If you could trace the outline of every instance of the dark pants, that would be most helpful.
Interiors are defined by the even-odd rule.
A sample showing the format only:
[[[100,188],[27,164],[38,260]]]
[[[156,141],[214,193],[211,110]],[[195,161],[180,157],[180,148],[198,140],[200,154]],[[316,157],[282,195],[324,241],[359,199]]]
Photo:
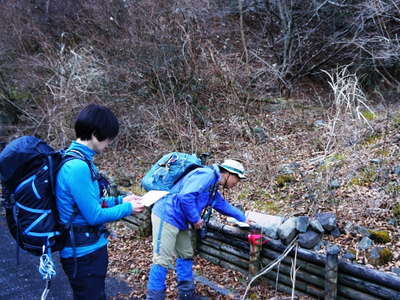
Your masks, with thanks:
[[[74,258],[60,259],[64,270],[69,279],[70,284],[73,291],[74,300],[106,300],[105,287],[105,280],[108,264],[108,259],[107,246],[105,246],[87,255],[77,258],[77,269],[76,276],[73,277],[74,273],[75,263]]]

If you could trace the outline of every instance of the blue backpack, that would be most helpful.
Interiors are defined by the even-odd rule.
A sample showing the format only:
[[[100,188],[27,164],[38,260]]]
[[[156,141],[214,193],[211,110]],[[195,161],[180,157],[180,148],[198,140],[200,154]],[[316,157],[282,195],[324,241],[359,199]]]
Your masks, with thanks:
[[[142,187],[147,191],[154,190],[163,190],[167,191],[171,189],[175,183],[176,183],[187,174],[191,171],[199,167],[205,166],[201,159],[194,154],[190,154],[177,152],[172,152],[165,155],[155,163],[145,175],[141,182]]]
[[[33,136],[24,136],[14,140],[5,147],[0,154],[0,178],[4,200],[3,202],[6,212],[6,217],[9,230],[19,247],[35,255],[57,251],[64,247],[67,238],[69,227],[76,215],[75,213],[67,225],[60,222],[55,200],[55,180],[58,171],[64,163],[72,159],[80,159],[86,161],[91,166],[82,155],[61,151],[56,151],[45,142]]]

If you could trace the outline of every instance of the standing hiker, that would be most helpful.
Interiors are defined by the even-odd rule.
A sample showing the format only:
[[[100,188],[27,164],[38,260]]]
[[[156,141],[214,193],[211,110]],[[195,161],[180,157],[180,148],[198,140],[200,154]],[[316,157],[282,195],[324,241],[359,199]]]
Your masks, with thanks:
[[[93,162],[93,157],[103,151],[117,135],[119,130],[119,123],[114,114],[106,107],[94,104],[90,104],[79,113],[75,123],[76,140],[72,142],[65,154],[75,157],[64,163],[57,175],[56,190],[56,201],[60,220],[67,227],[71,224],[66,245],[60,252],[61,262],[64,270],[68,277],[75,300],[106,300],[105,280],[108,264],[107,239],[108,233],[103,224],[143,211],[144,207],[142,206],[138,197],[134,195],[129,196],[107,197],[103,194],[102,178]]]
[[[222,214],[233,217],[242,222],[246,221],[245,214],[228,203],[217,190],[219,186],[225,188],[232,188],[243,178],[245,178],[243,165],[235,160],[225,160],[224,164],[198,168],[192,171],[176,183],[167,195],[154,204],[151,217],[153,232],[153,263],[150,270],[147,288],[147,300],[160,300],[165,298],[166,287],[165,282],[169,265],[173,265],[176,255],[175,269],[178,282],[179,300],[200,300],[209,298],[196,295],[192,271],[192,265],[193,249],[190,236],[189,225],[193,226],[195,230],[201,230],[204,224],[201,215],[203,209],[210,206]]]

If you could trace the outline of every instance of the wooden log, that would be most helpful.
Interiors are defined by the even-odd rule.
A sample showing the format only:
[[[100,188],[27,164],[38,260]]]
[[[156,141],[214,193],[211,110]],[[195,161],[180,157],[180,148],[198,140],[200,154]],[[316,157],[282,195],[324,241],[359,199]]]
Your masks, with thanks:
[[[325,282],[323,277],[320,277],[301,270],[297,270],[296,273],[296,278],[297,278],[305,282],[312,284],[316,286],[322,290],[324,289]],[[273,268],[274,271],[278,272],[278,267],[279,269],[279,273],[281,273],[285,275],[290,276],[291,272],[291,265],[281,262],[281,264],[280,265]],[[262,262],[266,265],[270,264],[273,260],[262,258]],[[298,267],[298,265],[295,266]]]
[[[338,296],[342,297],[346,297],[350,299],[359,300],[375,300],[382,299],[384,298],[374,296],[369,294],[370,293],[365,293],[357,290],[350,287],[344,286],[345,285],[340,285],[338,288]]]
[[[346,274],[338,273],[338,283],[339,285],[338,290],[340,290],[342,285],[348,287],[353,288],[367,294],[378,296],[382,295],[385,299],[400,299],[398,292],[392,289],[381,286]],[[325,271],[322,267],[297,259],[297,266],[302,270],[308,272],[321,278],[324,278]],[[263,254],[268,254],[267,258],[263,258],[266,264],[280,256],[280,254],[269,249]],[[291,265],[291,258],[286,257],[282,260],[281,264],[283,263],[289,266]]]
[[[308,250],[300,248],[298,248],[297,253],[297,258],[306,261],[311,262],[311,263],[325,267],[325,256],[320,255]],[[271,249],[279,253],[283,253],[287,247],[287,246],[283,245],[280,241],[273,240],[269,240],[264,246],[262,251],[265,251],[265,249]],[[294,257],[295,250],[294,249],[287,255]]]
[[[151,222],[151,214],[149,210],[147,209],[146,208],[143,212],[136,214],[133,216],[143,221],[147,221]]]
[[[127,227],[135,231],[139,230],[140,227],[136,225],[129,222],[127,222],[125,223]]]
[[[340,259],[338,264],[340,289],[338,293],[338,297],[371,297],[381,295],[390,299],[391,295],[397,296],[394,291],[400,291],[400,278],[380,271],[369,269],[367,267],[349,263]],[[234,243],[236,248],[245,249],[249,247],[246,239],[246,233],[242,230],[227,225],[211,223],[209,227],[209,235],[213,238],[224,242],[228,244]],[[298,262],[304,269],[313,274],[318,275],[322,272],[320,267],[325,267],[325,261],[326,257],[304,249],[298,249],[297,258]],[[263,257],[275,258],[282,253],[287,248],[280,241],[270,240],[261,252]],[[283,262],[288,262],[291,257],[286,257]],[[294,250],[288,255],[293,256]],[[359,289],[358,291],[352,287]],[[343,288],[344,292],[341,291]]]
[[[202,239],[198,245],[202,244],[202,243],[223,251],[238,256],[247,260],[249,260],[249,254],[242,250],[225,243],[209,238],[205,238],[207,239]]]
[[[137,226],[141,226],[143,223],[143,221],[133,216],[128,216],[121,219],[124,220],[122,221],[128,222]]]
[[[210,254],[206,252],[201,247],[199,255],[213,263],[229,269],[235,270],[247,275],[244,269],[238,266],[232,261],[227,261],[222,258],[228,258],[228,256],[222,253],[218,253],[216,256],[215,253],[210,255]],[[310,294],[317,297],[323,294],[323,289],[315,289],[314,285],[306,286],[310,284],[297,279],[296,282],[296,287],[298,287]],[[279,280],[285,282],[286,284],[291,283],[290,277],[280,273]],[[270,276],[276,276],[277,272],[269,271],[274,275],[269,275],[266,277],[273,278]],[[290,275],[290,269],[291,268],[287,267],[287,271]],[[320,286],[324,283],[320,282]],[[211,249],[207,249],[208,252]],[[282,280],[281,275],[283,278]]]
[[[359,274],[354,274],[354,276],[347,275],[339,272],[339,279],[341,283],[350,287],[353,287],[365,293],[378,296],[381,295],[386,295],[390,299],[396,299],[397,296],[400,299],[397,295],[394,289],[386,288],[380,285],[364,280],[356,278]],[[307,262],[298,258],[297,261],[299,266],[304,269],[313,274],[318,275],[324,275],[324,270],[317,265]],[[270,249],[263,249],[263,256],[270,258],[275,259],[281,254]],[[290,263],[290,258],[286,257],[282,262]],[[340,272],[340,266],[339,269]]]
[[[346,262],[343,260],[339,259],[338,270],[340,274],[350,275],[373,283],[379,285],[387,287],[400,292],[400,278],[396,276],[368,268],[364,266],[359,265]],[[304,261],[310,262],[314,264],[324,266],[324,256],[318,255],[312,252],[302,249],[298,249],[298,258]],[[269,248],[270,249],[283,252],[285,246],[276,241],[269,241],[262,251],[262,255],[265,255]],[[292,256],[293,252],[288,255]]]
[[[230,254],[226,252],[222,252],[222,251],[206,245],[204,244],[200,244],[202,245],[199,245],[198,249],[200,252],[204,252],[212,256],[222,259],[227,262],[239,266],[244,269],[248,268],[249,264],[248,260],[246,260],[237,256]]]
[[[234,265],[238,265],[244,268],[246,267],[246,261],[243,261],[243,263],[238,263],[236,256],[228,254],[211,247],[206,247],[202,246],[199,250],[205,253],[218,259],[222,259]],[[323,275],[322,278],[308,273],[304,271],[297,271],[297,276],[302,280],[309,283],[313,283],[323,289],[324,285]],[[290,276],[290,265],[282,264],[281,263],[280,270],[284,274]],[[264,264],[268,264],[273,261],[263,258],[262,261]],[[203,243],[206,241],[202,242]]]
[[[382,295],[384,298],[391,299],[400,299],[396,290],[384,287],[368,281],[363,280],[359,278],[338,272],[338,278],[339,290],[342,285],[355,289],[367,294],[378,296]],[[324,278],[325,272],[324,268],[314,264],[305,261],[298,258],[297,261],[297,265],[300,269],[323,278]],[[268,259],[273,260],[279,257],[281,254],[270,249],[263,249],[263,253],[264,257]],[[287,257],[283,259],[282,263],[291,266],[291,257]]]
[[[338,246],[334,245],[334,246],[328,248],[327,252],[325,268],[326,273],[325,276],[325,300],[332,300],[336,299],[337,293],[337,289],[338,267],[338,257],[339,251],[340,251]]]
[[[235,247],[244,250],[248,254],[250,250],[250,246],[248,242],[229,236],[223,234],[219,232],[212,231],[208,231],[210,232],[207,232],[206,238],[211,238],[215,240],[224,242],[225,243],[231,245]]]
[[[353,264],[339,260],[339,273],[345,275],[350,275],[363,280],[364,281],[368,281],[373,283],[379,285],[390,288],[396,291],[400,291],[400,277],[384,273],[376,270],[370,269],[364,266]]]
[[[221,259],[210,255],[204,252],[199,252],[199,256],[215,264],[228,269],[232,270],[237,271],[247,276],[248,274],[248,273],[247,269],[244,269],[238,266],[225,261]]]
[[[316,275],[322,278],[325,276],[325,269],[322,267],[318,265],[302,260],[297,257],[297,266],[309,273]],[[264,258],[274,260],[281,256],[281,253],[275,252],[274,250],[270,249],[263,249],[262,254],[262,258]],[[291,265],[292,257],[286,257],[281,261],[287,265]]]
[[[230,237],[234,237],[239,240],[246,241],[247,243],[247,238],[248,232],[239,228],[227,225],[222,224],[215,221],[211,221],[213,222],[209,222],[208,227],[210,232],[217,232],[222,234],[226,239]],[[296,256],[305,258],[309,261],[322,266],[325,266],[325,256],[319,255],[311,251],[305,249],[299,248]],[[283,253],[287,247],[279,240],[269,240],[263,247],[264,249],[269,248],[279,252]],[[294,255],[294,250],[290,251],[290,255]]]
[[[277,290],[288,294],[291,295],[292,291],[292,287],[290,286],[288,286],[281,282],[276,283],[276,281],[268,278],[262,278],[273,288],[277,287]],[[295,290],[295,295],[304,297],[308,296],[310,296],[305,293],[298,290]]]
[[[244,230],[237,227],[226,225],[213,220],[212,220],[207,224],[207,228],[211,231],[215,231],[223,233],[227,235],[231,236],[247,241],[247,235],[249,234],[249,230]]]
[[[237,271],[247,276],[248,275],[248,271],[233,264],[226,262],[221,259],[207,254],[208,253],[200,252],[199,255],[212,263],[231,270]],[[281,291],[291,294],[292,289],[290,278],[289,281],[287,279],[286,282],[290,281],[290,285],[287,285],[281,281],[278,281],[278,283],[277,288]],[[273,274],[273,279],[269,279],[269,278],[264,276],[263,280],[266,280],[271,286],[275,287],[275,284],[276,274],[277,273]],[[301,290],[297,289],[295,293],[300,296],[308,296],[311,294],[308,292],[302,292]],[[352,298],[347,298],[339,295],[336,300],[347,300]],[[310,287],[307,289],[311,290],[314,288]],[[322,293],[322,290],[320,290],[319,293]],[[272,277],[271,275],[270,278]]]
[[[338,291],[343,286],[351,287],[358,290],[369,294],[374,296],[381,297],[385,299],[400,299],[400,292],[394,290],[383,286],[379,285],[357,278],[347,275],[339,273],[338,276]]]
[[[317,286],[311,284],[303,281],[297,278],[296,281],[295,289],[302,292],[315,297],[319,298],[323,298],[324,293],[322,289],[317,287]],[[292,282],[290,276],[284,275],[286,274],[279,273],[278,282],[284,284],[288,286],[292,286]],[[275,281],[278,274],[276,271],[270,271],[263,276],[267,278]]]
[[[268,278],[263,278],[263,281],[267,282],[272,288],[277,288],[277,290],[288,294],[291,295],[292,291],[292,287],[285,284],[281,282],[276,283],[276,281]],[[309,297],[310,295],[306,293],[299,290],[295,290],[295,295],[305,297]],[[337,299],[338,300],[351,300],[350,298],[342,297],[338,296]]]
[[[209,221],[208,228],[209,232],[213,234],[217,239],[222,240],[222,239],[227,240],[234,238],[237,239],[236,244],[241,245],[240,241],[244,242],[248,244],[247,239],[248,231],[242,230],[236,227],[231,226],[222,224],[215,221]],[[320,255],[306,249],[298,248],[297,256],[318,265],[325,266],[325,256]],[[278,252],[283,253],[287,247],[279,240],[269,240],[263,247],[263,249],[272,249]],[[289,255],[293,256],[295,250],[292,250]]]

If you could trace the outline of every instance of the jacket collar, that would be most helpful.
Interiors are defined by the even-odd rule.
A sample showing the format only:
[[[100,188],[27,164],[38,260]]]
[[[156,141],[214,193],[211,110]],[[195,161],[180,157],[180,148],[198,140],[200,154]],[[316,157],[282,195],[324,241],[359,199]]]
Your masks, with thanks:
[[[82,144],[77,142],[78,141],[73,141],[67,150],[76,150],[83,154],[89,161],[92,161],[94,156],[96,153],[95,151],[85,145]]]

